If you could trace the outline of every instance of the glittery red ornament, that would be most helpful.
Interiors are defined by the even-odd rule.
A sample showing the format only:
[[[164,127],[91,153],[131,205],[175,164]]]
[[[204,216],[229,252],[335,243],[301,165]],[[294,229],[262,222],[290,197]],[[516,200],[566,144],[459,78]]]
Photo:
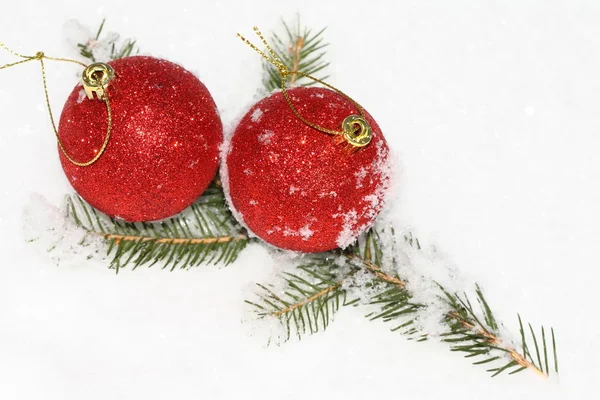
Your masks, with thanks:
[[[334,143],[333,137],[308,126],[295,116],[281,92],[271,95],[254,105],[239,123],[225,152],[221,173],[233,211],[255,234],[269,243],[280,248],[306,252],[319,252],[349,245],[372,224],[384,205],[391,177],[387,144],[378,126],[371,116],[365,115],[373,130],[373,137],[370,144],[353,153],[346,147]],[[298,87],[287,91],[291,100],[301,115],[309,121],[326,128],[339,130],[343,119],[358,112],[355,105],[346,98],[328,89]]]
[[[192,73],[171,62],[150,57],[135,56],[121,59],[108,63],[114,68],[115,76],[108,87],[108,92],[112,114],[112,133],[106,150],[95,164],[84,167],[75,166],[59,151],[64,172],[74,188],[88,203],[108,215],[129,221],[147,221],[163,219],[182,211],[200,196],[215,175],[218,165],[218,148],[222,141],[222,124],[215,104],[208,90]],[[86,97],[82,85],[77,85],[64,106],[59,125],[59,137],[69,155],[78,162],[88,161],[99,151],[106,135],[107,123],[107,110],[104,102]]]

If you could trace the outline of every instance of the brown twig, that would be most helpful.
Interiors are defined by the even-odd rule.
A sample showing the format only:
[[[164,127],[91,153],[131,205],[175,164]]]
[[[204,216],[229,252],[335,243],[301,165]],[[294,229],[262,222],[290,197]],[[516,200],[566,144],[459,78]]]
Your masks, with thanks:
[[[145,242],[152,241],[156,243],[179,244],[200,244],[223,243],[248,239],[247,235],[234,236],[227,236],[208,238],[160,238],[128,235],[106,234],[97,233],[108,240],[114,240],[117,244],[122,241],[132,241]]]
[[[279,316],[293,311],[298,308],[303,306],[317,299],[318,298],[323,296],[340,287],[342,283],[334,285],[328,287],[308,298],[304,300],[287,307],[283,309],[271,314],[273,316]]]
[[[346,257],[350,259],[357,260],[363,264],[366,268],[372,272],[378,277],[386,282],[391,283],[402,289],[406,288],[406,282],[400,279],[387,274],[383,272],[381,268],[374,264],[370,261],[356,255],[346,255]]]
[[[482,326],[477,326],[467,321],[456,312],[451,312],[447,314],[447,317],[455,320],[460,323],[463,327],[476,332],[485,338],[488,343],[494,346],[505,350],[516,363],[523,367],[531,369],[535,372],[544,377],[547,378],[547,374],[537,367],[514,349],[507,345],[498,337],[490,332]]]
[[[304,39],[300,36],[298,36],[295,45],[289,49],[290,52],[293,56],[292,75],[291,73],[290,83],[293,84],[297,78],[297,74],[295,73],[298,69],[300,60],[301,51],[304,45]]]
[[[488,343],[496,347],[501,348],[506,351],[515,362],[523,367],[531,369],[535,372],[545,377],[548,375],[541,370],[510,346],[505,344],[499,337],[490,332],[482,326],[477,326],[465,320],[456,312],[449,312],[447,316],[458,321],[462,326],[470,330],[474,330],[484,337]],[[406,282],[398,278],[389,275],[383,272],[380,268],[369,261],[354,255],[347,256],[352,259],[357,259],[364,264],[364,266],[374,273],[381,279],[387,282],[394,284],[403,290],[406,286]]]
[[[357,259],[369,270],[381,279],[389,283],[391,283],[401,288],[404,288],[406,284],[401,280],[385,274],[378,266],[367,260],[354,255],[345,255],[350,259]],[[288,313],[317,299],[342,286],[344,279],[337,284],[330,286],[317,293],[310,297],[271,314],[273,316],[279,316]]]

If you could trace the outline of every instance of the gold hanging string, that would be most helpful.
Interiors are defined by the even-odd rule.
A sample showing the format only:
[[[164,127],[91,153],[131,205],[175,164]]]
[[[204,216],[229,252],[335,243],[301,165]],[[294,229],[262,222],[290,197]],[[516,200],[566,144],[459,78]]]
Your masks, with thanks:
[[[255,26],[254,31],[265,46],[269,55],[259,49],[247,39],[239,33],[236,35],[266,60],[277,68],[282,78],[281,85],[282,92],[290,108],[296,117],[305,124],[321,132],[343,138],[352,146],[356,148],[364,147],[370,143],[372,136],[372,130],[370,125],[366,120],[366,116],[363,108],[349,96],[340,90],[325,82],[317,78],[297,70],[291,71],[281,60],[266,41],[259,29]],[[286,89],[287,78],[291,75],[298,75],[312,80],[334,91],[350,100],[355,105],[361,115],[351,115],[343,121],[341,131],[325,128],[308,120],[302,116],[293,104],[291,99]]]
[[[0,48],[17,57],[22,58],[22,60],[0,66],[0,70],[5,69],[32,61],[39,61],[40,63],[43,86],[48,113],[54,133],[60,149],[67,159],[72,163],[77,166],[83,167],[91,165],[97,161],[102,155],[106,149],[112,132],[112,114],[109,100],[106,94],[106,88],[104,81],[97,91],[99,101],[102,100],[106,103],[107,111],[107,132],[103,143],[100,149],[91,160],[84,162],[79,162],[69,155],[64,145],[60,139],[58,133],[50,103],[45,68],[44,59],[55,61],[66,62],[77,64],[87,69],[87,65],[79,61],[67,58],[50,57],[41,52],[37,52],[35,56],[27,56],[13,51],[0,41]]]

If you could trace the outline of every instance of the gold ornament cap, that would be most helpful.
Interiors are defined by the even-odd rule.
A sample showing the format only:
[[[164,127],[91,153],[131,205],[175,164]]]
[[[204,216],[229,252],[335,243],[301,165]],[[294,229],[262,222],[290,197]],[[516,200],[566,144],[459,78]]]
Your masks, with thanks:
[[[358,148],[366,146],[371,142],[373,134],[371,126],[364,116],[355,115],[351,115],[344,119],[342,124],[343,136],[346,141],[351,145]]]
[[[113,67],[106,63],[95,63],[86,67],[82,75],[82,83],[88,99],[94,100],[94,92],[99,100],[106,100],[106,89],[111,80],[114,78],[115,73]]]

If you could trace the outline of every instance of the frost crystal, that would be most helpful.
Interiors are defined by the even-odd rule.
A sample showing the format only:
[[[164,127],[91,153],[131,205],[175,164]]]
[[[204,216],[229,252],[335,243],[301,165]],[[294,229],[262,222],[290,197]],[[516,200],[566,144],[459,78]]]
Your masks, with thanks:
[[[357,188],[362,188],[363,186],[363,181],[364,179],[367,175],[367,169],[363,166],[354,174],[357,179]]]
[[[267,145],[271,143],[271,140],[270,140],[274,135],[274,131],[270,130],[265,130],[264,133],[257,136],[258,142],[262,144]]]
[[[87,96],[84,89],[81,89],[78,94],[77,104],[81,104],[84,101]]]
[[[303,240],[307,240],[311,238],[309,237],[312,237],[314,233],[309,227],[309,225],[305,225],[304,227],[300,228],[299,233],[303,239]]]
[[[325,197],[337,197],[337,193],[335,191],[331,191],[327,193],[320,193],[318,196],[322,198]]]
[[[341,231],[337,239],[337,243],[340,248],[344,248],[346,247],[355,241],[356,237],[354,229],[358,221],[358,213],[354,209],[343,215],[344,221]],[[334,217],[340,216],[337,213]]]
[[[260,122],[261,118],[262,118],[263,112],[260,108],[256,108],[251,115],[251,120],[253,123],[257,123]]]
[[[313,236],[314,232],[310,228],[310,224],[308,224],[297,230],[292,229],[287,226],[283,231],[283,236],[297,236],[302,237],[303,240],[309,240]],[[266,233],[270,234],[276,231],[281,231],[281,229],[277,226],[270,230]]]
[[[367,209],[366,216],[369,218],[374,218],[376,215],[376,211],[381,201],[380,197],[374,194],[370,195],[366,195],[363,199],[369,203],[369,207]]]

